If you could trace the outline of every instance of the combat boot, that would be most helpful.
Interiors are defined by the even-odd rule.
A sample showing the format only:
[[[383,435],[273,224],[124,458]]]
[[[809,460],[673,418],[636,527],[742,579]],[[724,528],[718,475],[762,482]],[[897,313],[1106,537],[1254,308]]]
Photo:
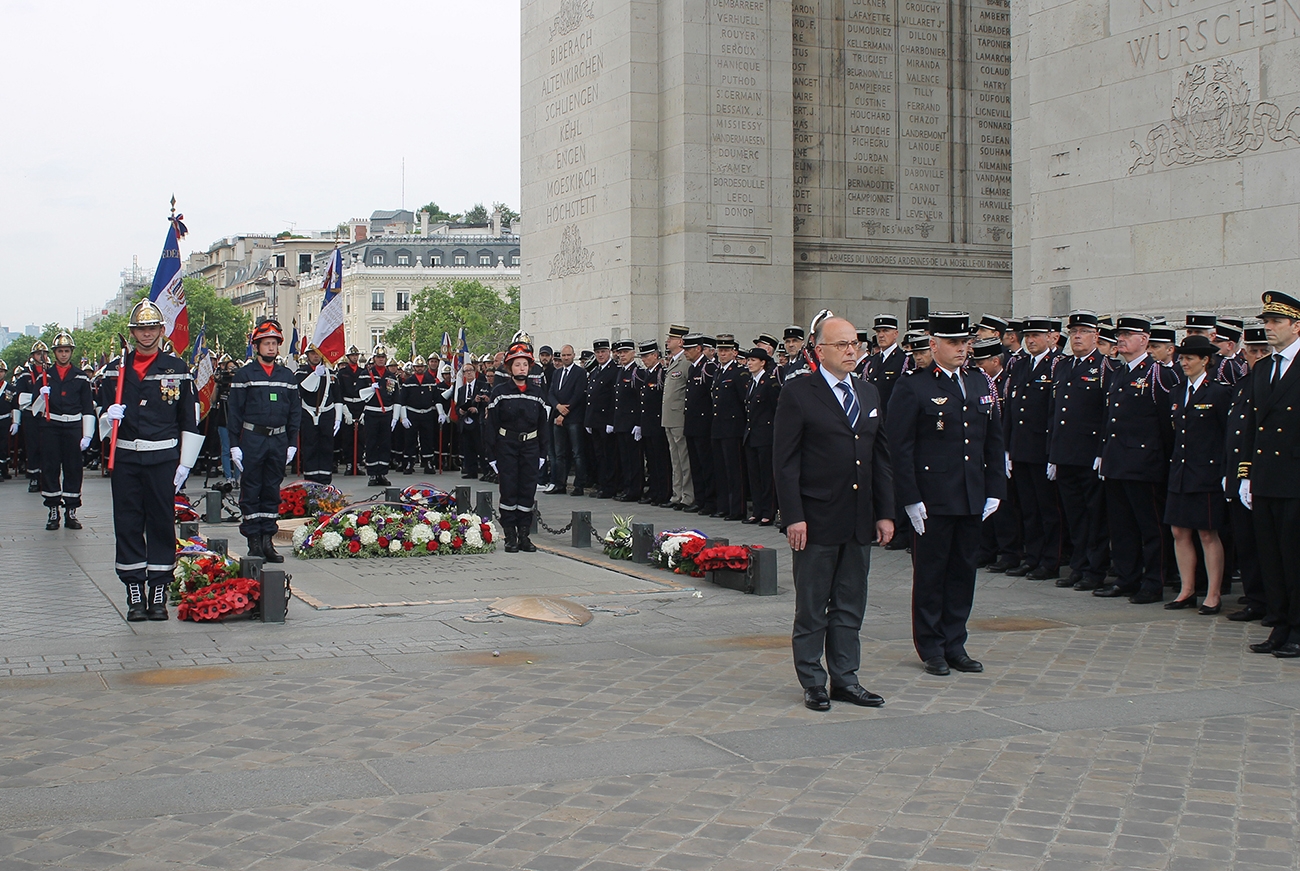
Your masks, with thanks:
[[[254,557],[264,558],[262,539],[262,535],[246,535],[247,549],[247,556]]]
[[[147,619],[151,621],[165,621],[169,619],[168,611],[166,605],[167,592],[165,583],[149,585],[149,602],[146,612]]]
[[[45,528],[51,531],[59,529],[60,525],[59,506],[51,506],[48,510],[49,512],[46,526]]]
[[[29,493],[34,493],[39,492],[39,484],[38,480],[34,479],[29,479],[28,490]]]
[[[504,526],[505,541],[505,545],[504,549],[506,553],[517,553],[519,550],[517,532],[513,526]]]
[[[69,507],[65,509],[65,525],[67,529],[74,530],[79,530],[83,529],[83,525],[78,519],[76,514],[77,508]]]
[[[127,584],[128,600],[128,608],[126,616],[126,620],[130,622],[138,622],[146,620],[146,607],[144,599],[144,585],[139,582],[131,582]]]
[[[533,553],[537,551],[537,547],[530,541],[530,533],[531,517],[529,520],[519,525],[518,530],[518,549],[520,552]]]
[[[274,549],[273,536],[269,535],[262,535],[262,555],[267,563],[284,563],[284,557]]]

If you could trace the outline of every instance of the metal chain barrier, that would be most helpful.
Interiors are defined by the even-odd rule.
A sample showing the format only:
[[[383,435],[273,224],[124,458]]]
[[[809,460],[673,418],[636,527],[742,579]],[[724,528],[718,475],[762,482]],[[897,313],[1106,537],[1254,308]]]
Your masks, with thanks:
[[[535,506],[533,513],[535,519],[540,529],[552,535],[563,535],[567,534],[572,530],[573,524],[572,519],[569,523],[558,529],[552,527],[545,523],[540,513],[540,509]],[[588,530],[596,541],[601,541],[603,536],[592,523],[588,522]]]

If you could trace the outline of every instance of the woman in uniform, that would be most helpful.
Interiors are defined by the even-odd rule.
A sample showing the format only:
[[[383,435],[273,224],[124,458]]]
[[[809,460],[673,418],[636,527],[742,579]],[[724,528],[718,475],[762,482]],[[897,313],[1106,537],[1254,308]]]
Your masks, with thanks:
[[[537,551],[529,538],[539,471],[547,456],[549,441],[548,425],[549,411],[540,386],[529,377],[534,362],[531,342],[521,341],[512,345],[503,362],[509,378],[497,378],[491,393],[484,440],[492,459],[490,466],[499,479],[500,517],[506,540],[506,553]]]

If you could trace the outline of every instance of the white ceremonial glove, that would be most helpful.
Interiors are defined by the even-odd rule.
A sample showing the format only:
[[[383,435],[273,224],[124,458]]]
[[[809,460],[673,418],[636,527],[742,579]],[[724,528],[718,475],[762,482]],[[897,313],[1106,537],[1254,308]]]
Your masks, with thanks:
[[[412,425],[411,421],[407,418],[402,418],[401,421],[403,427],[409,429]]]
[[[337,436],[340,430],[342,423],[342,418],[336,415],[333,427],[333,435]]]
[[[1094,459],[1093,469],[1097,475],[1099,479],[1104,480],[1104,477],[1101,472],[1102,460],[1101,456]]]
[[[39,394],[48,397],[52,389],[47,385],[40,387]]]
[[[997,511],[1000,504],[1000,499],[990,497],[986,499],[982,514],[982,521],[987,519],[990,516]]]
[[[326,365],[322,363],[316,366],[314,371],[318,376],[325,377],[328,375],[328,369]]]
[[[88,435],[87,437],[83,437],[80,441],[80,450],[84,452],[88,449],[92,440]]]
[[[344,422],[349,426],[353,424],[353,417],[349,409],[344,405],[343,413],[342,417]]]
[[[107,418],[111,421],[120,421],[124,419],[126,406],[123,404],[113,404],[108,407],[106,414]]]
[[[1055,481],[1057,478],[1057,465],[1049,462],[1046,469],[1046,476],[1049,481]]]
[[[605,430],[606,434],[614,434],[614,427],[611,425],[606,425]]]
[[[287,450],[287,458],[285,464],[287,466],[293,462],[298,450],[296,446],[289,446]]]
[[[187,479],[191,470],[187,466],[179,465],[176,470],[173,480],[175,492],[179,493]]]
[[[1239,489],[1239,498],[1243,505],[1249,510],[1253,510],[1253,502],[1251,490],[1251,484],[1250,479],[1244,479],[1240,482]]]
[[[448,423],[449,417],[447,413],[439,406],[438,412],[439,416],[439,421],[440,425],[444,425]]]
[[[20,425],[17,421],[11,425],[9,430],[10,436],[15,435],[19,432]]]
[[[905,510],[915,530],[918,535],[923,535],[925,530],[924,520],[928,517],[923,501],[905,506]]]
[[[543,457],[539,457],[539,470],[544,467],[546,460],[547,459]]]
[[[489,461],[489,465],[493,472],[499,474],[496,461]]]
[[[635,441],[640,441],[642,437],[642,430],[640,426],[634,426],[632,433]]]
[[[237,447],[232,447],[230,450],[231,461],[240,472],[245,471],[242,463],[242,449]]]
[[[390,426],[390,430],[395,430],[398,424],[398,418],[394,417],[391,422]]]
[[[585,427],[586,432],[589,434],[593,434],[593,431],[591,427]]]
[[[1226,476],[1221,479],[1221,489],[1227,494],[1227,481]]]
[[[1012,474],[1013,467],[1013,463],[1010,455],[1008,451],[1005,456],[1005,464],[1006,476],[1009,478]]]

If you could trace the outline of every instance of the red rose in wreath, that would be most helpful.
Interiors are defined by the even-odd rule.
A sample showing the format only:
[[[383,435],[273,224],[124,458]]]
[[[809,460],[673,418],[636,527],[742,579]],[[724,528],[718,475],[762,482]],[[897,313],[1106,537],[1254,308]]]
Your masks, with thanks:
[[[453,549],[460,549],[463,545],[464,541],[462,537],[458,536],[453,537],[451,542]]]
[[[426,543],[426,550],[429,552],[436,552],[438,549],[438,542],[435,540],[431,540]]]
[[[348,542],[348,549],[350,553],[354,554],[358,553],[361,548],[360,542],[354,539]]]

